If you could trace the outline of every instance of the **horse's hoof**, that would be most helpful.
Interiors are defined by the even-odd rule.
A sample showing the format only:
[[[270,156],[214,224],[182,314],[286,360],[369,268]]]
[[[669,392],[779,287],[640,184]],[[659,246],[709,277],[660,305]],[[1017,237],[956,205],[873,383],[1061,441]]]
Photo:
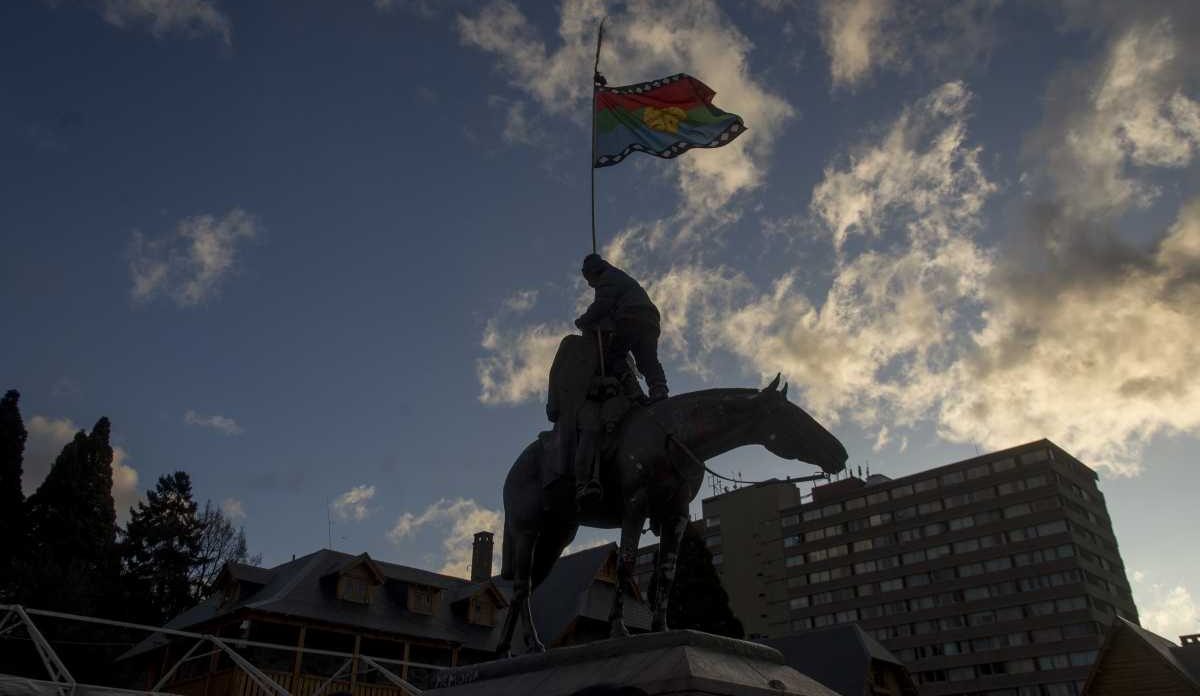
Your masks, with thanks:
[[[546,649],[545,645],[539,641],[532,644],[529,648],[529,653],[545,653]]]
[[[611,626],[610,638],[620,638],[629,637],[630,633],[623,622],[616,622]]]

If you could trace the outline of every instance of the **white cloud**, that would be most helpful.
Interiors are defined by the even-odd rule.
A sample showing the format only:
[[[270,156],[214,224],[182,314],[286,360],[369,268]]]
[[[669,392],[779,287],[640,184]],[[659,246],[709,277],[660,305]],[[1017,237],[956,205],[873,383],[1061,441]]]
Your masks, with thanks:
[[[820,5],[822,25],[821,35],[831,62],[830,71],[835,86],[852,85],[864,79],[875,65],[884,64],[895,60],[899,46],[884,31],[885,24],[896,10],[890,0],[827,0]]]
[[[573,327],[538,324],[509,330],[499,329],[499,323],[494,318],[486,325],[481,344],[487,354],[476,361],[476,371],[481,386],[480,401],[486,405],[512,404],[544,396],[547,387],[549,370],[559,343],[564,335],[573,331]]]
[[[1073,216],[1118,215],[1132,206],[1146,206],[1160,193],[1157,187],[1143,178],[1146,167],[1180,168],[1190,163],[1200,150],[1200,105],[1181,91],[1188,70],[1189,48],[1180,43],[1171,19],[1162,18],[1152,22],[1141,22],[1116,29],[1103,56],[1084,71],[1065,71],[1051,86],[1051,114],[1032,142],[1032,148],[1047,157],[1047,172],[1067,213]]]
[[[341,519],[345,520],[352,519],[360,521],[368,517],[371,511],[369,504],[376,492],[375,486],[366,484],[356,486],[340,495],[331,502],[331,510]]]
[[[905,110],[879,142],[857,148],[844,167],[827,166],[823,181],[814,189],[812,211],[830,235],[838,253],[832,283],[821,302],[811,300],[797,273],[783,276],[767,291],[721,318],[711,342],[737,354],[763,376],[781,370],[804,392],[805,405],[821,418],[834,422],[847,411],[864,424],[911,422],[932,407],[944,391],[967,311],[981,299],[983,282],[990,269],[989,255],[972,240],[981,206],[994,189],[979,165],[980,148],[967,146],[965,125],[970,95],[961,83],[947,83]],[[854,254],[846,253],[845,242],[852,233],[864,236],[865,249]]]
[[[244,504],[241,500],[234,498],[226,498],[221,505],[222,513],[229,519],[234,522],[242,520],[246,518],[246,514]]]
[[[42,483],[62,449],[81,429],[69,419],[54,419],[35,414],[26,424],[27,438],[24,458],[22,488],[27,496],[32,494]],[[122,524],[128,519],[130,507],[136,504],[140,498],[137,488],[139,472],[124,462],[129,458],[127,450],[114,445],[112,467],[112,492],[118,523]]]
[[[212,0],[103,0],[99,8],[105,21],[119,28],[144,27],[156,37],[177,33],[190,36],[216,35],[227,45],[231,44],[232,25],[229,18]]]
[[[503,111],[505,115],[505,125],[501,132],[501,138],[507,145],[536,145],[539,141],[527,111],[527,102],[519,99],[508,99],[497,95],[493,95],[488,98],[489,106]]]
[[[1188,588],[1182,584],[1166,585],[1156,583],[1146,584],[1139,578],[1135,578],[1133,589],[1139,612],[1140,624],[1151,631],[1177,643],[1179,636],[1200,632],[1200,607]]]
[[[243,429],[234,419],[216,414],[209,416],[203,416],[192,410],[187,410],[184,415],[184,423],[199,427],[214,429],[229,435],[234,435],[242,433]]]
[[[898,3],[893,0],[822,0],[819,6],[820,36],[830,60],[830,75],[835,88],[853,88],[867,81],[874,73],[884,70],[907,71],[916,63],[936,75],[956,76],[986,57],[994,41],[991,15],[1000,0],[952,0],[944,2]],[[784,3],[773,3],[770,9],[783,9]]]
[[[1093,466],[1102,466],[1117,474],[1137,474],[1141,447],[1158,433],[1200,433],[1200,376],[1193,367],[1200,363],[1200,349],[1195,340],[1196,306],[1200,306],[1200,206],[1199,197],[1184,207],[1164,238],[1150,252],[1109,268],[1076,269],[1054,266],[1038,273],[1012,274],[996,283],[984,326],[975,335],[976,352],[957,366],[956,378],[961,387],[948,395],[940,417],[944,437],[999,446],[1046,435],[1055,439]]]
[[[505,308],[514,313],[522,313],[530,310],[536,305],[538,298],[538,291],[533,289],[527,290],[518,290],[505,300],[504,304]]]
[[[474,534],[479,531],[489,531],[496,535],[494,558],[502,558],[503,528],[503,512],[481,506],[472,499],[456,498],[452,499],[442,499],[430,505],[418,515],[406,512],[401,515],[388,533],[388,538],[394,543],[399,545],[425,527],[434,526],[443,530],[443,563],[438,572],[459,577],[469,577]]]
[[[137,231],[132,236],[129,255],[132,285],[131,294],[135,301],[144,302],[166,294],[180,307],[194,306],[217,294],[221,284],[234,268],[239,244],[244,240],[254,239],[258,233],[255,219],[236,207],[220,219],[209,214],[182,219],[174,231],[151,239]]]
[[[514,86],[528,93],[550,117],[571,118],[585,124],[591,92],[591,70],[595,47],[595,33],[601,17],[607,13],[609,20],[601,70],[614,86],[663,76],[684,70],[702,80],[717,92],[716,104],[743,116],[749,128],[743,136],[724,148],[689,152],[669,167],[685,203],[670,224],[673,240],[688,239],[700,221],[729,214],[724,208],[738,194],[757,187],[762,182],[772,143],[793,113],[792,107],[749,73],[747,58],[753,44],[733,26],[714,1],[704,0],[684,4],[631,1],[620,11],[596,0],[564,0],[561,4],[556,48],[550,49],[518,8],[506,0],[492,0],[476,14],[457,18],[462,41],[495,55]]]

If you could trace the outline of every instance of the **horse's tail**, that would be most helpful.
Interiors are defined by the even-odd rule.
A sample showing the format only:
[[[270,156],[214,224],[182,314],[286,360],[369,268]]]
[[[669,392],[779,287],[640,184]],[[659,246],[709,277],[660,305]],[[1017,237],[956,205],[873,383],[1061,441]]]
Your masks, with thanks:
[[[500,578],[507,580],[513,580],[515,574],[514,561],[515,549],[512,541],[507,520],[504,525],[502,541],[501,566]]]

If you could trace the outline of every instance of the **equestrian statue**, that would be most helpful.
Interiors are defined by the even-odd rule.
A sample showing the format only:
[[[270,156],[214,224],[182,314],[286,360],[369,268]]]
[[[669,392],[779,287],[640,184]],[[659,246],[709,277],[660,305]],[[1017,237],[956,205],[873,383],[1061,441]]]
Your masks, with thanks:
[[[583,272],[596,291],[597,301],[577,323],[585,335],[571,334],[562,339],[550,373],[547,414],[555,426],[527,446],[510,469],[503,488],[505,513],[501,577],[512,581],[514,595],[503,625],[497,651],[508,655],[518,621],[522,624],[528,652],[544,652],[532,620],[531,597],[581,527],[621,529],[616,588],[609,618],[612,637],[629,635],[623,620],[623,596],[633,590],[633,572],[639,540],[646,522],[660,538],[650,605],[653,631],[667,631],[667,609],[681,536],[689,518],[689,506],[701,487],[708,459],[744,445],[759,444],[778,457],[814,464],[830,475],[844,470],[848,454],[839,440],[799,407],[789,401],[778,375],[765,389],[711,388],[666,398],[666,381],[657,359],[658,313],[636,281],[593,254],[585,260]],[[650,386],[651,398],[643,397],[627,355],[630,350]],[[615,289],[593,280],[613,271]],[[612,316],[621,307],[634,309]]]

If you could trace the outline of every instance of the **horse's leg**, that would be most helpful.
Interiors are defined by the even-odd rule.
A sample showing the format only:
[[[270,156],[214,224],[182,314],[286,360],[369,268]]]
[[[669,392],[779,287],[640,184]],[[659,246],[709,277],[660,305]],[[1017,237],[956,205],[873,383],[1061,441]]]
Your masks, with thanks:
[[[667,617],[670,594],[673,586],[680,542],[687,521],[685,516],[676,516],[665,519],[662,524],[659,548],[655,570],[656,577],[655,586],[655,595],[652,600],[653,616],[651,630],[657,632],[668,630]]]
[[[614,600],[610,613],[610,637],[616,638],[628,636],[629,632],[623,620],[623,594],[632,584],[637,551],[637,546],[646,517],[643,502],[636,497],[629,502],[623,521],[617,565],[617,580],[614,596]]]
[[[518,619],[524,620],[526,629],[526,643],[530,643],[528,636],[532,633],[535,652],[540,644],[537,640],[536,631],[533,625],[530,609],[530,575],[534,538],[533,533],[511,530],[507,540],[514,544],[513,559],[515,563],[513,582],[513,597],[501,633],[501,639],[497,647],[497,653],[503,656],[511,656],[510,647]]]

